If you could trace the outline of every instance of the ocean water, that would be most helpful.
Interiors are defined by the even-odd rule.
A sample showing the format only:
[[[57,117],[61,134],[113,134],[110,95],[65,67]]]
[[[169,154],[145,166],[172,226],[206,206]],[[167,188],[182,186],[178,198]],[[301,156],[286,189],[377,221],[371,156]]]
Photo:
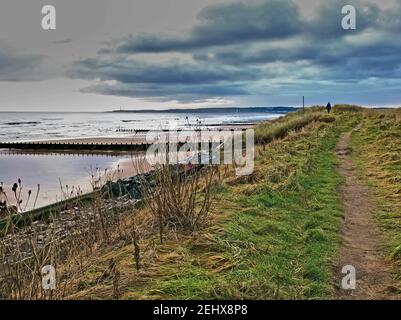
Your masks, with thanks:
[[[125,129],[129,130],[136,129],[166,129],[172,127],[181,128],[196,124],[199,121],[206,125],[214,125],[232,123],[246,123],[275,118],[280,114],[249,112],[250,113],[243,112],[236,114],[208,113],[197,114],[181,113],[10,113],[0,112],[0,141],[16,141],[84,137],[110,137],[121,136],[120,132]]]
[[[256,112],[244,112],[228,114],[220,112],[212,113],[149,113],[10,113],[0,112],[0,141],[18,141],[83,137],[115,137],[122,136],[121,130],[184,128],[195,124],[199,121],[206,125],[214,125],[234,123],[249,123],[278,117],[281,114]],[[112,170],[122,161],[130,160],[128,155],[115,156],[97,155],[47,154],[27,154],[5,150],[0,150],[0,181],[3,185],[11,204],[16,201],[10,187],[21,178],[23,187],[21,198],[26,202],[28,190],[32,190],[32,195],[36,194],[37,187],[40,183],[40,191],[36,208],[45,205],[64,199],[62,188],[78,188],[85,192],[90,190],[91,173],[95,168]],[[31,209],[33,202],[32,198],[26,209]]]

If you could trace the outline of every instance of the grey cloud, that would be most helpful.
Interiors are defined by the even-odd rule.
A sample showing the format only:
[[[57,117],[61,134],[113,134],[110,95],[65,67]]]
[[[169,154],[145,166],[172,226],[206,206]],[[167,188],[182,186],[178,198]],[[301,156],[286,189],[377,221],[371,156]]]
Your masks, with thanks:
[[[108,80],[114,80],[125,83],[148,83],[171,84],[191,84],[214,83],[222,81],[241,81],[258,79],[260,71],[257,69],[236,68],[228,66],[219,66],[207,64],[195,64],[175,62],[154,64],[150,64],[142,61],[131,60],[118,58],[113,60],[88,59],[78,62],[70,72],[70,76],[80,78]]]
[[[312,60],[316,58],[318,54],[317,49],[314,45],[302,45],[302,47],[280,48],[275,47],[267,48],[228,48],[230,49],[224,48],[217,50],[208,50],[208,52],[198,52],[193,55],[194,59],[201,61],[218,63],[228,65],[259,65],[268,63],[272,63],[280,61],[285,62],[295,62],[301,60]]]
[[[109,95],[116,95],[132,97],[140,97],[152,100],[165,101],[174,100],[185,102],[216,97],[243,95],[249,94],[245,83],[256,81],[267,75],[259,68],[239,68],[232,66],[220,66],[216,64],[204,63],[186,63],[175,60],[164,63],[152,64],[141,61],[118,57],[110,60],[88,59],[77,62],[69,73],[70,77],[85,79],[97,79],[103,81],[91,87],[85,88],[82,92],[94,92]]]
[[[200,48],[238,43],[276,39],[281,39],[292,36],[299,33],[302,26],[299,13],[299,8],[290,0],[270,0],[263,3],[255,5],[250,5],[243,3],[235,3],[231,4],[210,6],[203,9],[198,16],[200,23],[193,28],[188,36],[182,37],[177,37],[162,35],[151,35],[143,34],[136,37],[130,37],[123,39],[116,49],[116,52],[123,53],[158,52],[181,51],[192,50]],[[111,52],[109,48],[104,48],[99,51],[103,53]]]
[[[239,3],[209,6],[203,9],[198,16],[199,23],[193,27],[188,35],[183,37],[152,35],[131,36],[107,48],[100,49],[102,54],[97,59],[86,59],[75,64],[71,72],[72,77],[103,81],[83,91],[167,101],[176,100],[185,102],[214,97],[261,94],[272,92],[277,93],[274,88],[289,92],[302,91],[301,87],[315,89],[314,83],[323,88],[343,88],[355,87],[367,79],[373,79],[380,88],[380,79],[401,79],[401,58],[399,54],[401,46],[395,39],[399,36],[400,18],[390,9],[384,10],[376,5],[360,1],[336,1],[324,2],[313,19],[303,19],[297,6],[291,1],[270,0],[258,5]],[[193,62],[184,63],[177,59],[162,63],[151,63],[134,59],[136,53],[154,53],[170,56],[174,53],[192,54]],[[344,31],[341,27],[341,7],[346,4],[355,4],[358,13],[357,30]],[[382,37],[372,39],[366,35],[369,31],[377,32]],[[113,85],[105,82],[114,79]],[[396,7],[401,8],[399,0]],[[276,39],[284,40],[277,43]],[[312,84],[306,85],[305,80]]]
[[[0,45],[0,81],[24,81],[37,80],[37,78],[32,71],[43,61],[43,56],[39,55],[21,53],[14,49],[5,47]]]
[[[244,95],[249,94],[245,83],[258,80],[264,76],[259,68],[238,68],[231,66],[219,66],[214,64],[188,63],[173,61],[168,63],[152,64],[141,61],[126,59],[119,57],[113,60],[87,59],[76,63],[74,67],[70,70],[69,75],[74,78],[93,79],[101,80],[102,82],[90,87],[83,89],[83,92],[93,92],[110,95],[145,98],[149,100],[166,101],[175,100],[186,103],[192,101],[218,97]]]
[[[177,51],[182,52],[227,45],[240,44],[258,41],[268,41],[276,39],[284,39],[299,35],[326,40],[327,37],[342,37],[346,35],[340,23],[343,17],[341,10],[343,6],[350,4],[355,6],[357,10],[357,29],[352,33],[360,33],[369,28],[388,28],[396,29],[401,26],[401,18],[392,10],[383,10],[374,4],[359,0],[324,1],[318,8],[318,12],[312,20],[306,20],[300,13],[300,8],[291,0],[268,0],[259,4],[234,3],[230,4],[210,6],[203,9],[198,16],[200,23],[193,27],[187,36],[177,36],[157,34],[141,34],[137,36],[130,36],[121,40],[116,48],[102,48],[98,53],[156,53]]]
[[[143,83],[139,84],[125,83],[108,84],[102,83],[82,89],[82,92],[89,93],[98,93],[108,95],[131,97],[137,97],[144,98],[145,100],[166,102],[164,101],[178,101],[181,103],[200,102],[214,97],[235,96],[247,95],[250,93],[240,84],[217,84],[211,85],[207,84],[197,85],[189,84],[191,85],[149,84]]]
[[[193,55],[196,60],[220,65],[249,66],[261,66],[278,62],[290,64],[294,64],[298,62],[305,61],[320,69],[322,75],[331,78],[336,77],[339,79],[362,79],[368,77],[373,77],[384,78],[388,77],[395,78],[401,77],[400,69],[401,63],[401,57],[399,53],[401,50],[401,43],[394,41],[394,35],[390,34],[382,34],[381,39],[370,42],[369,37],[365,43],[361,41],[354,42],[351,40],[345,41],[344,39],[330,38],[323,42],[311,42],[304,40],[300,43],[296,43],[287,47],[278,47],[274,46],[261,48],[257,46],[244,48],[221,48],[199,52]],[[297,73],[292,69],[293,74]]]

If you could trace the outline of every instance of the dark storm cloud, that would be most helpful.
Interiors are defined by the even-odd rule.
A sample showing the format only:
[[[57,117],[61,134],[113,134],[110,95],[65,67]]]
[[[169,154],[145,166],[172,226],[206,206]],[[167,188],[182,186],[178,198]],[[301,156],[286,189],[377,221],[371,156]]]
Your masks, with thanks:
[[[358,11],[358,28],[353,33],[359,33],[368,28],[399,28],[401,24],[399,13],[395,14],[393,10],[384,11],[374,4],[359,1],[325,1],[319,6],[318,12],[312,20],[304,19],[300,13],[300,9],[292,0],[269,0],[258,5],[248,5],[244,3],[239,3],[211,6],[202,10],[198,16],[200,23],[191,29],[189,35],[180,37],[168,35],[141,34],[135,37],[131,36],[122,40],[114,50],[110,48],[102,48],[98,53],[150,53],[180,51],[193,51],[198,49],[258,41],[281,40],[299,35],[326,40],[321,37],[343,37],[345,34],[340,22],[342,17],[341,8],[346,5],[354,5]]]
[[[232,48],[228,49],[226,48],[204,52],[193,53],[194,59],[205,62],[229,65],[258,65],[277,62],[279,61],[284,62],[295,62],[301,60],[312,60],[317,58],[318,52],[314,46],[310,45],[289,49],[287,48],[267,48],[262,49],[258,48]]]
[[[5,45],[0,43],[0,81],[24,81],[35,80],[36,78],[32,71],[43,61],[43,57],[39,55],[28,54],[24,54],[19,52],[14,49],[5,47]]]
[[[368,77],[383,78],[401,78],[401,43],[394,40],[400,36],[401,26],[401,1],[397,1],[396,6],[385,10],[374,4],[358,1],[329,1],[322,4],[314,18],[307,21],[302,21],[300,29],[302,33],[298,35],[290,45],[281,47],[273,46],[262,47],[258,46],[247,46],[208,48],[204,50],[199,50],[193,54],[194,59],[215,64],[252,66],[269,64],[280,62],[289,64],[304,61],[319,69],[319,75],[314,75],[315,79],[323,79],[342,82],[363,80]],[[357,30],[344,31],[341,26],[341,8],[349,3],[357,8]],[[363,40],[345,39],[346,36],[359,35],[369,31],[381,33],[378,39],[372,39],[368,36]]]
[[[257,80],[262,77],[260,68],[238,68],[231,66],[217,66],[212,64],[188,63],[176,62],[152,64],[131,60],[118,58],[111,61],[101,61],[94,59],[88,59],[78,62],[70,72],[70,77],[85,79],[96,79],[104,81],[114,81],[114,83],[102,83],[83,90],[83,92],[94,92],[109,95],[116,95],[132,97],[140,97],[150,99],[156,99],[161,101],[176,100],[182,102],[186,102],[214,97],[244,95],[248,93],[244,87],[244,83]]]
[[[299,33],[301,24],[299,12],[299,8],[291,1],[281,0],[271,0],[258,5],[248,5],[244,3],[235,3],[231,4],[210,6],[205,8],[199,13],[198,18],[201,23],[193,27],[189,35],[185,37],[175,37],[163,35],[141,35],[137,37],[131,37],[124,39],[115,50],[120,53],[160,52],[194,50],[198,48],[272,39],[282,39]],[[107,48],[99,52],[111,52]]]
[[[215,83],[220,81],[251,80],[255,80],[259,78],[260,70],[251,68],[249,69],[236,68],[229,66],[219,66],[208,64],[175,62],[151,64],[140,61],[117,58],[117,59],[109,61],[102,61],[95,59],[88,59],[78,62],[71,71],[71,77],[88,78],[86,79],[98,78],[102,80],[115,80],[124,83],[148,83],[171,84],[190,84]]]
[[[248,93],[241,84],[232,84],[228,85],[214,84],[213,85],[207,84],[196,85],[192,84],[185,85],[157,84],[151,84],[143,83],[139,84],[125,83],[118,83],[115,85],[104,84],[95,85],[84,89],[81,92],[92,93],[98,93],[106,95],[133,97],[140,97],[147,100],[162,101],[177,101],[181,103],[201,102],[214,97],[233,96],[238,96],[247,95]]]
[[[396,6],[386,9],[364,1],[328,1],[319,6],[317,14],[312,17],[302,17],[299,7],[290,0],[270,0],[258,5],[242,3],[209,6],[203,9],[198,16],[199,21],[186,36],[150,35],[130,36],[119,41],[116,45],[101,49],[97,58],[83,60],[76,63],[70,73],[73,78],[96,79],[99,83],[83,90],[109,95],[136,97],[166,101],[175,100],[187,102],[216,97],[278,93],[286,94],[308,90],[339,90],[354,88],[360,90],[360,83],[367,80],[378,90],[386,87],[385,80],[398,81],[401,77],[401,45],[398,40],[401,32],[401,20],[399,16],[401,1],[397,1]],[[341,26],[342,15],[341,8],[347,4],[353,4],[357,10],[357,30],[343,30]],[[152,62],[137,56],[144,53],[169,57],[168,62]]]
[[[196,60],[188,63],[173,61],[166,63],[151,63],[112,55],[107,59],[88,59],[78,62],[70,72],[70,76],[87,79],[110,80],[116,80],[115,84],[99,84],[86,89],[85,91],[114,95],[132,96],[167,100],[192,101],[214,97],[230,96],[250,94],[247,83],[252,83],[272,74],[261,67],[225,65],[214,64],[209,62],[205,63]],[[203,9],[198,16],[200,23],[191,29],[190,35],[180,38],[168,36],[148,35],[127,38],[115,48],[103,48],[98,53],[117,53],[127,55],[132,53],[155,52],[159,53],[172,51],[189,52],[193,50],[237,43],[286,38],[299,33],[299,9],[292,1],[272,0],[256,5],[250,5],[243,3],[210,6]]]
[[[391,36],[383,36],[381,39],[372,43],[361,43],[355,44],[338,39],[316,43],[311,43],[307,42],[284,48],[271,48],[257,49],[247,48],[234,50],[230,49],[226,49],[214,50],[212,54],[200,53],[194,54],[194,58],[204,63],[208,62],[213,64],[238,66],[239,65],[255,67],[257,65],[261,65],[278,62],[293,63],[305,61],[317,67],[321,68],[322,73],[329,70],[331,75],[330,78],[334,75],[340,79],[342,78],[346,79],[350,77],[358,78],[373,77],[401,77],[400,70],[401,58],[399,54],[401,50],[401,42],[395,42]]]

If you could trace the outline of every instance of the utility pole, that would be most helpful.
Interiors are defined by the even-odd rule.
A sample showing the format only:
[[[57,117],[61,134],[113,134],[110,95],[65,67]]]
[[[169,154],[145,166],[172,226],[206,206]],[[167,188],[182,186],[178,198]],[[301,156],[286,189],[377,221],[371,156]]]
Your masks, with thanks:
[[[304,102],[302,103],[303,107],[303,111],[305,111],[305,97],[304,95],[302,101]]]

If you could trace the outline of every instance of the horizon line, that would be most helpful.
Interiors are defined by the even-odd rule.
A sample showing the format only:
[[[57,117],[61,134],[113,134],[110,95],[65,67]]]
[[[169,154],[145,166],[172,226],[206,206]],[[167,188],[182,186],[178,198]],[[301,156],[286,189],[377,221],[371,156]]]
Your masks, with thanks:
[[[159,109],[116,109],[97,111],[61,111],[39,110],[20,110],[16,111],[4,110],[5,111],[0,110],[0,113],[102,113],[135,112],[139,113],[154,112],[161,112],[182,111],[191,110],[198,111],[196,110],[231,109],[242,109],[275,108],[292,108],[297,109],[302,108],[302,105],[276,105],[274,106],[231,106],[227,107],[223,106],[215,107],[196,107]],[[348,103],[337,103],[332,106],[341,105],[353,105],[365,108],[372,109],[396,109],[401,108],[401,104],[399,105],[375,105],[377,106],[369,105],[358,104]],[[315,104],[311,105],[305,106],[305,108],[309,108],[319,106],[325,106],[323,105]]]

